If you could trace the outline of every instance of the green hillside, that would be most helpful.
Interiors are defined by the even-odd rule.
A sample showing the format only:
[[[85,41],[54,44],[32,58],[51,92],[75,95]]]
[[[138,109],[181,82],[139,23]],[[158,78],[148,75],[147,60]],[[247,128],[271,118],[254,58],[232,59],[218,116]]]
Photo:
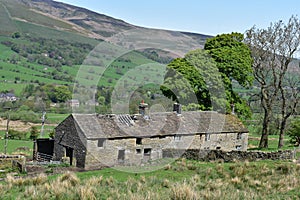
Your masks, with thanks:
[[[20,21],[15,21],[16,24],[19,30],[26,35],[28,35],[32,37],[40,37],[50,39],[64,40],[70,42],[77,42],[89,44],[94,45],[98,44],[100,42],[97,40],[93,39],[71,32],[69,32],[52,28],[42,26],[31,23]]]
[[[88,86],[96,85],[107,87],[113,87],[128,71],[132,71],[136,66],[155,62],[136,52],[132,52],[110,63],[106,63],[105,55],[101,55],[96,59],[104,65],[99,66],[86,65],[81,65],[86,58],[95,46],[99,44],[101,40],[83,36],[81,32],[76,31],[72,25],[68,22],[45,15],[31,9],[29,5],[17,0],[0,0],[1,19],[0,36],[0,74],[1,91],[15,91],[19,96],[23,87],[27,84],[63,84],[71,85],[78,81],[81,85]],[[139,72],[127,78],[128,83],[146,81],[151,77],[161,78],[162,71],[159,68],[154,70],[149,66],[144,68],[143,72]],[[11,36],[16,33],[20,34],[17,38]],[[94,19],[97,16],[93,14]]]
[[[97,113],[104,113],[111,112],[111,98],[115,88],[122,90],[122,95],[126,96],[130,92],[134,92],[130,98],[130,112],[135,113],[136,106],[142,99],[150,103],[160,100],[165,97],[161,93],[159,86],[164,77],[166,64],[178,56],[170,51],[152,48],[135,50],[122,49],[122,42],[112,45],[114,42],[104,42],[107,38],[123,32],[137,29],[142,40],[144,30],[146,35],[153,31],[161,37],[155,42],[163,43],[167,42],[185,44],[188,37],[195,47],[201,48],[208,36],[205,35],[162,30],[153,30],[135,26],[120,20],[82,8],[50,0],[45,1],[39,0],[0,0],[0,93],[13,93],[21,99],[12,105],[8,103],[8,107],[14,107],[21,117],[23,109],[38,112],[45,109],[49,112],[65,114],[71,112],[71,108],[65,103],[70,99],[75,98],[74,94],[77,90],[86,92],[92,88],[97,93],[87,95],[90,99],[85,100],[79,98],[83,111],[87,110],[85,102],[92,99],[101,104],[95,108]],[[1,103],[0,112],[4,112],[3,107],[7,107],[6,102]]]
[[[10,18],[9,13],[5,6],[4,5],[0,3],[0,27],[4,27],[0,29],[0,34],[3,35],[7,35],[17,31],[18,30],[17,27],[12,19]]]
[[[29,9],[31,8],[27,5],[17,0],[1,0],[0,3],[3,10],[7,14],[10,19],[6,19],[9,20],[15,20],[22,21],[34,24],[40,24],[38,25],[54,28],[58,28],[63,29],[69,31],[74,31],[71,24],[67,23],[62,20],[56,19],[52,17],[44,15],[45,14]]]

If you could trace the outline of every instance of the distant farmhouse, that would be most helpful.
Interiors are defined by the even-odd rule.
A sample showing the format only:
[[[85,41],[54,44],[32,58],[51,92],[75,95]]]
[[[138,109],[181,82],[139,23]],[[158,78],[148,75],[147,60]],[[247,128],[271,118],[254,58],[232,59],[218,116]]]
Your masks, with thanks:
[[[115,115],[79,114],[72,114],[56,127],[56,133],[54,141],[54,160],[60,160],[65,157],[69,157],[70,163],[78,167],[88,169],[98,168],[102,166],[131,165],[139,165],[148,161],[162,158],[162,153],[164,149],[217,149],[227,151],[235,150],[240,151],[247,151],[248,131],[241,122],[235,115],[226,115],[213,112],[201,112],[195,111],[182,113],[178,110],[175,112],[153,113],[149,115],[145,115],[144,111],[140,110],[140,115]]]
[[[17,101],[17,96],[16,98],[15,94],[11,93],[0,93],[0,102],[4,102],[11,101],[12,102]]]
[[[80,104],[79,100],[75,99],[72,99],[67,102],[68,106],[72,107],[73,108],[77,108],[81,105]]]

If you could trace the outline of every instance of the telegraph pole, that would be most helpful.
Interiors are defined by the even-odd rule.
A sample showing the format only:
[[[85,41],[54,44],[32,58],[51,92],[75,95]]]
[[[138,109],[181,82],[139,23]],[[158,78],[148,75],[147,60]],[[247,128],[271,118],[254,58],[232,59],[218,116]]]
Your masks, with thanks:
[[[3,108],[8,110],[7,113],[7,123],[5,137],[4,153],[6,156],[7,152],[8,139],[9,127],[10,118],[10,114],[9,112],[11,108],[9,107],[7,107]]]
[[[44,135],[44,129],[45,117],[46,113],[47,112],[43,111],[42,120],[41,134],[40,134],[42,138]]]

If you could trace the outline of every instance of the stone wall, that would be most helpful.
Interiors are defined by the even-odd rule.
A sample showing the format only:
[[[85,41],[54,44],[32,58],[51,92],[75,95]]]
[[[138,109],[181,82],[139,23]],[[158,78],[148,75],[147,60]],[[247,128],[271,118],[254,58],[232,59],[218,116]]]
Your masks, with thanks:
[[[163,149],[202,149],[206,148],[209,149],[215,149],[219,147],[226,150],[231,150],[236,149],[236,145],[240,145],[243,151],[246,143],[247,145],[247,138],[248,134],[244,133],[240,139],[237,139],[237,133],[229,133],[225,134],[211,134],[210,140],[206,141],[205,134],[198,135],[172,136],[168,136],[148,138],[140,138],[140,144],[137,143],[137,138],[105,139],[101,142],[103,146],[99,147],[99,139],[87,140],[87,150],[85,168],[88,169],[94,169],[103,166],[107,166],[109,167],[117,165],[140,165],[149,161],[150,160],[155,160],[163,158]],[[119,160],[119,152],[124,150],[124,160]],[[146,150],[151,150],[147,155],[145,152]]]
[[[21,172],[26,172],[26,157],[19,155],[0,155],[0,163],[11,163],[13,168],[19,168],[17,169]]]
[[[184,158],[194,160],[205,161],[209,161],[222,160],[225,162],[239,161],[243,161],[248,160],[248,161],[267,160],[267,159],[274,160],[286,160],[293,159],[294,157],[294,153],[292,150],[273,152],[250,151],[229,151],[229,152],[217,150],[208,150],[190,149],[186,150],[182,149],[181,150],[171,149],[164,149],[163,152],[163,158]]]
[[[55,128],[54,150],[54,160],[56,161],[60,161],[66,156],[66,148],[68,148],[72,149],[73,153],[72,158],[73,156],[73,163],[78,167],[84,168],[85,164],[86,148],[86,140],[81,132],[79,127],[77,127],[75,122],[72,116],[71,115],[66,119],[59,125]]]

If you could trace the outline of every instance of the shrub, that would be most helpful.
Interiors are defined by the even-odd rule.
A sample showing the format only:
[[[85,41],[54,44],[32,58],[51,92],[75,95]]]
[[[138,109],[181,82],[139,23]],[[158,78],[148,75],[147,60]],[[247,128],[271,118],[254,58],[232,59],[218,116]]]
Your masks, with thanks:
[[[299,119],[293,122],[292,123],[290,128],[287,133],[287,135],[289,135],[291,139],[290,138],[290,143],[295,145],[296,146],[300,146],[300,121]]]
[[[25,139],[26,135],[26,133],[18,131],[11,129],[10,129],[8,133],[10,138],[12,139],[16,139],[16,138],[20,140],[23,139]]]
[[[30,139],[35,140],[37,139],[39,135],[37,127],[33,126],[31,128],[30,135]]]

